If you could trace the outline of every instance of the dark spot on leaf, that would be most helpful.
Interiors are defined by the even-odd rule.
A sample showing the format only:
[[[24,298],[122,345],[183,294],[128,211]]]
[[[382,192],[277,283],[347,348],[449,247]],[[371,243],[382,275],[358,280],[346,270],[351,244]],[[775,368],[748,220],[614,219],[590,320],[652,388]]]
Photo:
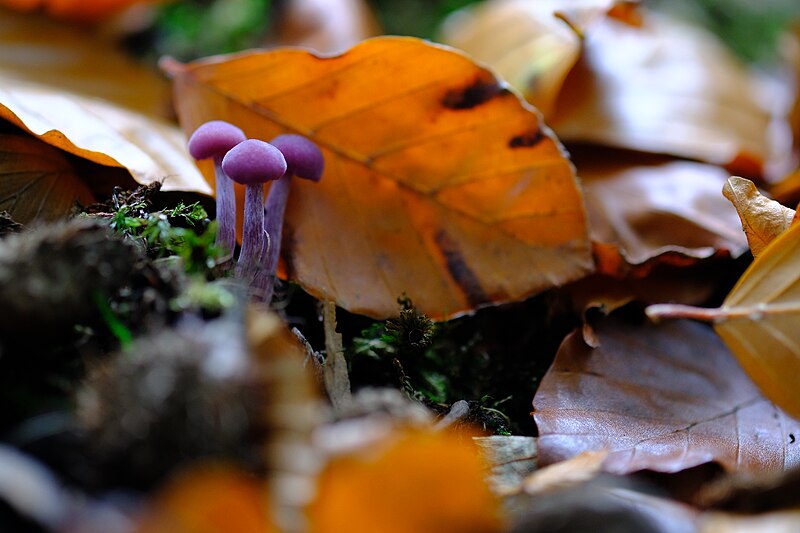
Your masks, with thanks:
[[[795,443],[796,439],[794,434],[793,433],[789,433],[790,440],[789,442],[790,444]]]
[[[444,231],[439,231],[436,235],[435,239],[436,243],[440,249],[445,260],[446,267],[451,277],[459,287],[465,296],[470,305],[476,306],[489,300],[488,299],[481,286],[479,279],[466,263],[463,255],[456,245]]]
[[[512,149],[521,148],[526,148],[535,146],[545,138],[544,134],[538,128],[537,130],[528,132],[512,137],[507,145]]]
[[[480,105],[498,96],[505,96],[511,94],[509,90],[502,87],[498,81],[494,78],[486,79],[478,77],[466,87],[449,90],[445,95],[442,101],[442,105],[448,109],[459,110],[471,109]]]

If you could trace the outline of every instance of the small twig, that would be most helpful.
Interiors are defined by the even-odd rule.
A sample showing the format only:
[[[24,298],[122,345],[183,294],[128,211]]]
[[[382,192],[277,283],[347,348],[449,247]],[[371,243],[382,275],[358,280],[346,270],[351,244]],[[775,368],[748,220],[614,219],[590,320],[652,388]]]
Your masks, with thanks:
[[[442,430],[452,425],[457,422],[465,419],[470,413],[470,408],[468,402],[464,400],[460,400],[453,403],[447,415],[437,422],[433,429],[438,430]]]
[[[336,331],[336,307],[334,302],[327,301],[323,303],[323,315],[326,355],[323,371],[324,384],[334,410],[338,411],[351,401],[351,394],[347,363],[344,356],[344,351],[341,334]]]
[[[656,322],[662,319],[687,318],[708,322],[712,322],[719,317],[720,311],[715,308],[710,309],[678,304],[655,304],[647,307],[645,310],[646,315],[652,320]]]

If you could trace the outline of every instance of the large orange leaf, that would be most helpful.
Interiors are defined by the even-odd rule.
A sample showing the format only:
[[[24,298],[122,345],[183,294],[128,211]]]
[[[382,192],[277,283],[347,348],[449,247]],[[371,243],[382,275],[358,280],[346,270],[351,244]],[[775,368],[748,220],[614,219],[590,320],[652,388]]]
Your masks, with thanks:
[[[553,463],[589,450],[605,449],[611,452],[603,465],[606,470],[617,473],[647,470],[674,472],[709,462],[717,462],[727,470],[754,474],[800,466],[800,449],[792,443],[800,432],[800,422],[792,419],[763,397],[709,326],[685,320],[657,325],[632,323],[611,317],[596,326],[600,347],[593,350],[585,344],[579,330],[570,335],[561,346],[552,367],[542,381],[534,400],[535,418],[539,431],[538,449],[541,464]]]
[[[321,146],[326,160],[326,172],[319,184],[296,180],[289,198],[281,253],[286,274],[316,296],[332,300],[352,311],[382,317],[396,313],[396,297],[407,292],[421,312],[440,318],[497,302],[521,298],[581,276],[591,269],[582,199],[572,168],[559,145],[537,114],[490,73],[456,51],[411,38],[376,38],[335,57],[320,57],[306,51],[290,49],[250,53],[167,67],[174,78],[178,113],[186,133],[208,119],[225,119],[238,125],[251,137],[269,139],[285,131],[307,135]]]
[[[76,200],[87,206],[95,199],[89,189],[65,154],[39,140],[24,134],[0,134],[0,210],[8,211],[13,219],[23,224],[28,224],[37,220],[53,220],[67,215],[73,210]]]

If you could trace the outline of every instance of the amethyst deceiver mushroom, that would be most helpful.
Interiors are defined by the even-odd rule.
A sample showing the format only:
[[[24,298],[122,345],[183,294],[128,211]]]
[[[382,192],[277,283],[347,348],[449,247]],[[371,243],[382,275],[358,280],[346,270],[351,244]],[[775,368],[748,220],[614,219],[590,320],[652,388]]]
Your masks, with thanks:
[[[286,173],[287,163],[281,152],[271,144],[255,139],[248,139],[234,146],[223,158],[222,167],[225,173],[233,180],[245,186],[245,203],[242,245],[236,270],[239,275],[252,274],[259,270],[267,248],[264,224],[264,183],[281,178]]]
[[[224,121],[214,120],[205,123],[198,127],[189,139],[188,149],[192,157],[197,160],[213,159],[215,171],[216,213],[218,228],[216,244],[228,254],[232,255],[236,242],[236,229],[235,225],[236,213],[234,184],[222,169],[222,160],[226,153],[232,148],[246,139],[244,132],[237,127]]]
[[[287,163],[287,168],[285,174],[271,186],[267,199],[265,217],[265,229],[270,239],[270,246],[268,250],[263,274],[267,276],[264,287],[264,299],[267,303],[271,301],[281,244],[283,220],[291,182],[293,176],[317,182],[321,179],[324,167],[324,159],[321,151],[317,145],[310,140],[300,135],[292,134],[283,134],[269,142],[282,153]]]

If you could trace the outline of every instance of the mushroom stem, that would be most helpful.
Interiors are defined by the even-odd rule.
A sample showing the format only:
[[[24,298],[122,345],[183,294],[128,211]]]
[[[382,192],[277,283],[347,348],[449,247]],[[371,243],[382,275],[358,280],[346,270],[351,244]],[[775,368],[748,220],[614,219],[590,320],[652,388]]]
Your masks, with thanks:
[[[237,275],[252,276],[262,267],[262,261],[265,237],[264,236],[264,209],[263,184],[248,184],[245,188],[244,231],[237,268]]]
[[[265,302],[270,302],[273,294],[282,238],[282,229],[285,210],[291,183],[292,174],[287,172],[272,184],[267,199],[264,217],[264,229],[269,238],[269,246],[266,252],[266,257],[264,262],[263,277],[259,284],[263,292],[263,298]]]
[[[230,259],[233,255],[236,243],[235,234],[235,203],[233,182],[223,168],[223,162],[225,154],[238,144],[246,139],[244,132],[232,124],[218,120],[213,120],[202,124],[194,131],[189,140],[187,147],[189,152],[194,159],[201,160],[213,159],[215,175],[217,229],[216,243],[227,255],[226,259]]]
[[[235,248],[236,243],[235,204],[235,197],[233,181],[225,173],[222,168],[222,156],[214,157],[216,200],[216,208],[217,228],[216,245],[223,250],[227,254],[232,254]]]

